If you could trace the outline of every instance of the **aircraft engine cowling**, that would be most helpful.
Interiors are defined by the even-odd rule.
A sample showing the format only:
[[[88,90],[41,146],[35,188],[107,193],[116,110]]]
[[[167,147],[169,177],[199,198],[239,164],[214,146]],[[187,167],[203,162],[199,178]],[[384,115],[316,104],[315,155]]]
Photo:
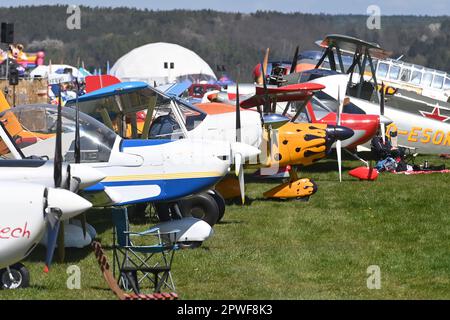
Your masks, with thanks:
[[[25,258],[39,241],[44,233],[46,225],[44,211],[46,205],[44,195],[46,189],[43,185],[7,182],[7,183],[2,182],[0,185],[0,191],[1,197],[0,204],[2,208],[2,212],[0,216],[0,269],[11,265]]]
[[[296,123],[291,122],[286,124],[278,129],[277,143],[277,147],[272,149],[272,164],[276,163],[280,166],[293,165],[301,165],[305,166],[310,165],[326,156],[327,147],[326,149],[327,138],[326,125],[322,124]]]
[[[48,223],[53,224],[58,220],[67,220],[83,212],[91,207],[91,203],[74,193],[64,189],[60,189],[48,188],[42,185],[29,183],[6,182],[0,182],[0,205],[2,209],[0,216],[0,268],[6,267],[22,260],[32,251],[35,246],[41,239]]]

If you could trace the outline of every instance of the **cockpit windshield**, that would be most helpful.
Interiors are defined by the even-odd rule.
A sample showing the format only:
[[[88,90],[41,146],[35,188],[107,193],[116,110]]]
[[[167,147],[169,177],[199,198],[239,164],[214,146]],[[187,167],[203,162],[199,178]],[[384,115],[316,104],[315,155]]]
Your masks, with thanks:
[[[179,139],[185,137],[185,131],[189,131],[195,128],[206,116],[203,112],[181,99],[169,97],[150,87],[146,87],[133,91],[111,95],[104,97],[92,95],[92,98],[85,101],[81,97],[78,104],[81,111],[86,113],[103,123],[119,135],[125,138]],[[69,106],[73,108],[75,105],[72,100]]]
[[[54,158],[57,123],[57,107],[52,105],[32,105],[28,106],[20,106],[0,113],[0,120],[10,136],[17,149],[21,151],[25,157],[39,157],[49,159]],[[80,132],[81,162],[107,162],[117,136],[113,131],[94,119],[80,112]],[[75,130],[75,124],[76,114],[75,110],[68,108],[63,108],[62,113],[62,152],[64,160],[68,162],[74,162]]]

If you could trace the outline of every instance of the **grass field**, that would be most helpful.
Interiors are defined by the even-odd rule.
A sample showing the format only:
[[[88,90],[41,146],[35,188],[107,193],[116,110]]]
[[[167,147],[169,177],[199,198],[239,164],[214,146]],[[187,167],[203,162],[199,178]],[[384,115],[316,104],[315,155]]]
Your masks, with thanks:
[[[264,200],[261,193],[275,185],[270,181],[247,183],[247,190],[250,200],[245,206],[235,205],[228,206],[223,222],[215,226],[215,236],[199,249],[183,250],[175,255],[173,275],[181,299],[441,299],[450,299],[450,253],[449,174],[436,174],[409,176],[383,173],[376,182],[360,182],[348,176],[345,171],[360,164],[353,161],[345,161],[344,182],[338,183],[336,171],[325,171],[335,167],[335,162],[328,160],[304,171],[302,175],[315,179],[320,189],[308,202],[291,201],[285,202]],[[105,282],[90,248],[67,251],[65,264],[55,263],[49,275],[42,272],[44,249],[39,248],[25,262],[31,273],[31,287],[27,289],[0,292],[0,299],[116,299]],[[93,211],[88,214],[88,221],[96,227],[101,241],[105,246],[112,243],[111,217],[104,212]],[[66,268],[74,263],[81,268],[81,290],[66,289]],[[381,268],[381,290],[367,289],[367,267],[375,264]],[[425,157],[433,164],[448,163],[436,157]],[[140,221],[134,221],[134,228],[141,229],[146,226]],[[112,252],[107,250],[108,259],[112,262]],[[422,156],[416,162],[424,162]]]

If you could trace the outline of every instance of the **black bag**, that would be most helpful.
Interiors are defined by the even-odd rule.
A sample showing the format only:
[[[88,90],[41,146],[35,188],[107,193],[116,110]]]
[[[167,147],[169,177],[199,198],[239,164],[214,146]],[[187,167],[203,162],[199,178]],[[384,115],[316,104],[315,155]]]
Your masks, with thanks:
[[[372,138],[371,143],[371,150],[375,157],[375,158],[379,160],[387,158],[390,154],[392,147],[389,141],[387,139],[385,143],[383,143],[382,137],[376,136]]]

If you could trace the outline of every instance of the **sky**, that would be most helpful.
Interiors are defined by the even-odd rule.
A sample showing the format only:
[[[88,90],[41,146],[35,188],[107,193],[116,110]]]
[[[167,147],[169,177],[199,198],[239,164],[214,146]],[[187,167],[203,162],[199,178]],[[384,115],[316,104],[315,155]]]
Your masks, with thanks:
[[[249,13],[258,10],[274,10],[284,12],[327,13],[328,14],[367,14],[367,9],[369,5],[378,5],[381,10],[381,15],[450,15],[450,0],[411,0],[407,1],[403,0],[336,0],[332,1],[328,0],[230,0],[127,0],[110,0],[106,1],[96,0],[10,0],[0,0],[0,7],[5,6],[57,4],[71,4],[93,6],[108,6],[117,7],[124,6],[157,10],[186,9],[212,9],[221,11]]]

